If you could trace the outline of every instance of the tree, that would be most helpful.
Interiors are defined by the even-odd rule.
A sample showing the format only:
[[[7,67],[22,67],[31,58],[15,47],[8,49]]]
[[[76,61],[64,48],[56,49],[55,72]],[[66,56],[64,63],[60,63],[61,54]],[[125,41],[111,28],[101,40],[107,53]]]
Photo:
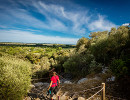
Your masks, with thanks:
[[[89,41],[89,39],[84,37],[83,37],[77,41],[76,48],[77,52],[79,50],[82,45],[82,48],[85,48],[85,45],[89,45],[87,44]]]
[[[109,31],[109,35],[112,35],[116,33],[116,28],[114,27],[112,27],[110,33]]]

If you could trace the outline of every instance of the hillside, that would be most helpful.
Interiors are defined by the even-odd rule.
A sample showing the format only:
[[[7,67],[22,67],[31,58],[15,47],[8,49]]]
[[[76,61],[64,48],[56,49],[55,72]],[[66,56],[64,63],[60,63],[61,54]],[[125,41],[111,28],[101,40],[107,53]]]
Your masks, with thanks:
[[[117,98],[122,98],[128,100],[130,99],[130,95],[129,93],[130,85],[129,87],[130,81],[130,70],[129,66],[130,58],[130,27],[125,26],[121,26],[117,28],[112,28],[110,32],[106,31],[100,32],[94,32],[90,33],[90,38],[83,37],[77,41],[76,46],[72,45],[66,45],[52,44],[54,45],[46,44],[31,44],[3,43],[0,47],[0,57],[1,61],[0,68],[0,83],[1,87],[0,94],[2,94],[0,97],[1,98],[12,100],[12,95],[11,97],[10,92],[15,90],[13,88],[8,90],[7,87],[12,87],[18,83],[19,88],[20,84],[23,86],[22,89],[17,92],[19,94],[18,98],[23,99],[29,91],[29,89],[31,93],[36,92],[34,95],[38,95],[42,92],[46,91],[47,85],[43,87],[35,87],[31,89],[29,87],[29,82],[33,84],[36,83],[41,82],[42,86],[45,83],[49,84],[50,80],[49,79],[49,75],[50,71],[54,68],[57,73],[63,77],[59,78],[63,81],[63,87],[60,91],[61,95],[65,94],[65,95],[70,97],[72,92],[72,98],[75,93],[80,96],[85,98],[89,97],[97,91],[92,93],[88,91],[86,95],[79,92],[99,86],[103,83],[106,83],[106,96],[110,95]],[[13,81],[9,82],[8,86],[4,87],[7,78],[8,82],[10,78],[5,75],[11,76],[15,80],[19,82],[13,83]],[[78,81],[83,78],[88,78],[83,84],[77,84]],[[25,82],[28,82],[27,85],[24,83],[19,83],[21,78],[24,80],[25,77]],[[9,95],[6,97],[2,89],[4,89]],[[65,83],[65,79],[72,84]],[[25,70],[24,68],[30,68],[30,70]],[[24,77],[25,72],[27,76]],[[29,71],[28,74],[25,71]],[[13,74],[9,74],[9,72]],[[15,76],[15,72],[17,73]],[[15,96],[15,92],[13,92]]]

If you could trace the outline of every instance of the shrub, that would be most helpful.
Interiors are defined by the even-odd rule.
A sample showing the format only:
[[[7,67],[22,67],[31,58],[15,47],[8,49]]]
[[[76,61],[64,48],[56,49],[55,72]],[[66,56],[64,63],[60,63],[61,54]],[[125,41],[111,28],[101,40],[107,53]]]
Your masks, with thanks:
[[[122,76],[126,76],[124,75],[128,74],[128,69],[125,65],[125,62],[121,59],[115,59],[111,62],[110,67],[110,68],[112,71],[117,77],[118,78]]]
[[[97,74],[95,73],[100,73],[102,70],[102,66],[99,62],[98,64],[95,60],[92,60],[89,66],[89,73],[92,73],[90,74],[94,73]]]
[[[90,67],[89,66],[91,62],[94,58],[95,57],[91,54],[87,52],[88,53],[84,55],[80,54],[76,54],[72,56],[65,62],[64,62],[63,66],[65,70],[65,72],[73,74],[75,77],[78,76],[82,76],[82,77],[87,75],[89,73],[89,69]]]
[[[30,83],[31,79],[31,72],[30,63],[24,61],[19,59],[13,58],[13,56],[10,56],[12,57],[5,55],[7,56],[4,56],[0,57],[0,100],[22,100],[22,98],[25,94],[26,96],[27,91],[29,88]]]

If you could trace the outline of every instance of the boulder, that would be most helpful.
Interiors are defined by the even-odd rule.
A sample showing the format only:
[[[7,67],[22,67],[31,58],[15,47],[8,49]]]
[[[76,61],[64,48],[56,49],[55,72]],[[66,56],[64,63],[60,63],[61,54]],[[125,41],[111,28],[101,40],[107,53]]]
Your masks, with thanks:
[[[78,84],[82,83],[88,80],[88,78],[84,78],[80,79],[77,83]]]
[[[59,97],[60,100],[68,100],[68,96],[62,95],[64,96]]]
[[[63,82],[66,84],[72,84],[72,82],[68,81]]]
[[[41,82],[37,82],[39,83],[34,83],[35,88],[36,87],[39,87],[43,85],[43,83]]]
[[[31,100],[31,98],[29,97],[24,98],[26,99],[22,99],[25,100]]]
[[[107,79],[106,80],[107,82],[111,81],[115,81],[115,76],[113,76]]]
[[[67,96],[68,92],[66,92],[61,96],[59,96],[59,99],[62,100],[68,100],[69,98],[69,96]]]
[[[78,97],[78,100],[86,100],[86,99],[82,97]]]
[[[108,67],[106,67],[102,69],[102,73],[106,73],[108,71]]]
[[[35,88],[35,85],[31,84],[30,86],[31,88]]]

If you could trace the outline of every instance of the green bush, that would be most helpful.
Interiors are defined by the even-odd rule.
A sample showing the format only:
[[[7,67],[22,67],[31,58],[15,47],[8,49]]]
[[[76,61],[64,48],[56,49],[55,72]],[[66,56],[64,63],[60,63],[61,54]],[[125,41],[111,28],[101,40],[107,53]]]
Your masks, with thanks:
[[[128,74],[128,68],[124,65],[126,65],[124,61],[121,59],[115,59],[111,62],[110,67],[110,68],[112,71],[117,77],[118,78],[122,76],[126,76],[124,75]]]
[[[24,61],[19,59],[17,59],[12,56],[9,56],[5,55],[1,57],[0,58],[0,100],[22,100],[22,98],[25,94],[26,96],[27,91],[29,88],[30,83],[31,79],[31,72],[30,63]]]
[[[72,56],[65,62],[64,62],[63,66],[65,70],[65,72],[70,73],[74,76],[77,77],[77,76],[82,77],[87,76],[85,75],[89,74],[90,66],[88,66],[92,63],[91,62],[94,58],[94,56],[88,52],[86,52],[88,53],[84,55],[80,54],[76,54]]]
[[[89,66],[89,73],[93,74],[92,73],[94,74],[99,73],[102,71],[102,66],[99,62],[98,64],[95,60],[92,60]]]

